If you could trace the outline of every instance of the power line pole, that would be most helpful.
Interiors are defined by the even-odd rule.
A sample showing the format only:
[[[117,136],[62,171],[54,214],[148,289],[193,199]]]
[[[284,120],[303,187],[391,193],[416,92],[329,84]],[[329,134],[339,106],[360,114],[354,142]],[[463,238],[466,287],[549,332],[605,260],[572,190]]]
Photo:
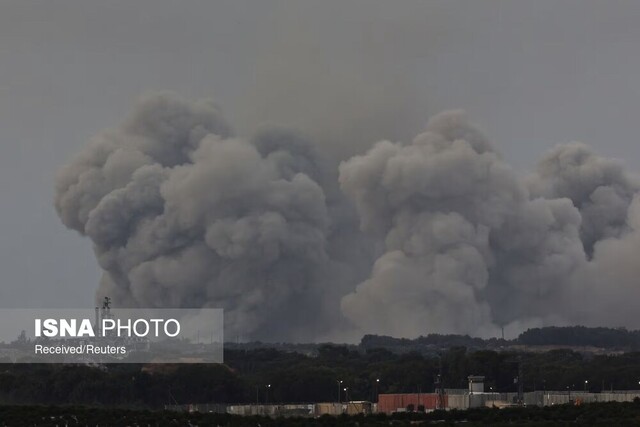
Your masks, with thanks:
[[[520,355],[518,358],[518,401],[521,406],[524,402],[524,392],[523,388],[524,384],[523,379],[522,358]]]
[[[442,357],[443,356],[439,355],[439,372],[435,380],[436,393],[437,393],[436,409],[440,409],[445,410],[445,403],[444,388],[442,376]]]

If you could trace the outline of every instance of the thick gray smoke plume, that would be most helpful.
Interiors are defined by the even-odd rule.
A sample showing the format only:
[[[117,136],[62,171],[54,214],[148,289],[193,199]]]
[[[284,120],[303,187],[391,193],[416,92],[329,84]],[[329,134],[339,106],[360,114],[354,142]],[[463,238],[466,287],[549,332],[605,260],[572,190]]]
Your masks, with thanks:
[[[579,323],[640,326],[633,313],[640,267],[632,258],[640,247],[640,183],[617,162],[597,156],[579,143],[560,146],[548,153],[531,176],[520,178],[460,110],[437,114],[410,144],[382,141],[340,165],[338,173],[324,158],[321,144],[311,143],[297,133],[277,128],[264,128],[251,138],[235,137],[215,105],[208,102],[189,103],[164,93],[144,99],[123,126],[99,134],[57,177],[55,204],[63,223],[93,240],[98,261],[104,272],[97,296],[110,295],[118,305],[156,307],[224,307],[228,336],[274,340],[354,339],[365,332],[409,337],[434,332],[492,336],[504,325],[514,334],[529,326]]]
[[[438,331],[488,334],[496,331],[496,325],[514,322],[540,322],[555,316],[548,303],[562,298],[563,282],[584,259],[579,237],[580,215],[568,199],[531,199],[525,186],[479,132],[469,125],[463,112],[452,111],[440,114],[430,121],[425,132],[408,145],[380,141],[366,155],[355,157],[340,166],[340,181],[345,192],[353,198],[361,216],[363,229],[384,235],[386,252],[375,262],[371,277],[343,299],[342,308],[347,317],[362,329],[397,335],[417,335],[430,328]]]
[[[557,147],[548,153],[538,165],[535,173],[530,179],[530,187],[534,195],[547,198],[555,198],[564,197],[569,198],[580,211],[582,217],[581,236],[588,254],[592,253],[594,244],[598,241],[608,237],[619,237],[627,231],[627,211],[635,193],[640,189],[640,182],[625,171],[621,163],[613,159],[602,158],[593,154],[585,144],[575,142]]]
[[[630,324],[635,303],[624,296],[639,294],[636,278],[626,272],[636,264],[630,258],[640,247],[637,234],[640,210],[632,201],[640,185],[616,161],[595,156],[585,145],[575,143],[557,147],[546,156],[526,183],[513,173],[484,137],[468,123],[463,112],[451,110],[434,117],[423,132],[410,144],[380,142],[367,153],[344,162],[339,169],[342,189],[355,201],[365,232],[377,233],[385,240],[385,253],[375,261],[370,277],[342,300],[342,309],[346,316],[363,331],[414,336],[429,330],[486,335],[495,335],[500,325],[517,331],[532,325],[583,323],[617,326]],[[610,313],[602,315],[605,302]]]
[[[97,135],[92,143],[58,175],[55,205],[64,224],[91,238],[100,265],[105,271],[98,294],[112,296],[116,304],[152,307],[224,307],[228,335],[292,339],[326,332],[328,314],[336,318],[339,296],[319,285],[333,279],[335,289],[340,289],[339,279],[331,275],[332,269],[348,268],[329,259],[330,236],[344,219],[334,212],[340,209],[336,192],[322,187],[328,181],[315,149],[296,134],[276,129],[264,130],[251,141],[230,137],[229,127],[215,106],[207,102],[190,104],[166,94],[144,99],[122,127]],[[334,299],[331,307],[324,303],[332,294]],[[334,213],[335,224],[328,215]]]

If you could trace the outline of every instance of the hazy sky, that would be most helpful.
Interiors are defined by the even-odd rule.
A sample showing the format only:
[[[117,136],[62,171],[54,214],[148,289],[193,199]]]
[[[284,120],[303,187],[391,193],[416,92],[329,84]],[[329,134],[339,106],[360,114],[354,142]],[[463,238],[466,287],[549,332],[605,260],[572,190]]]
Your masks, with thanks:
[[[96,131],[119,124],[139,94],[168,89],[189,98],[214,97],[241,135],[249,132],[265,121],[297,126],[326,143],[326,152],[338,159],[360,151],[379,138],[406,138],[417,133],[430,115],[449,108],[463,108],[497,144],[511,164],[528,170],[545,150],[558,143],[577,139],[593,146],[600,154],[623,158],[631,169],[640,171],[640,148],[637,135],[640,101],[640,5],[634,1],[322,1],[94,1],[17,1],[0,3],[0,199],[3,203],[0,219],[0,307],[83,307],[92,305],[99,274],[89,241],[64,228],[53,208],[53,175]]]

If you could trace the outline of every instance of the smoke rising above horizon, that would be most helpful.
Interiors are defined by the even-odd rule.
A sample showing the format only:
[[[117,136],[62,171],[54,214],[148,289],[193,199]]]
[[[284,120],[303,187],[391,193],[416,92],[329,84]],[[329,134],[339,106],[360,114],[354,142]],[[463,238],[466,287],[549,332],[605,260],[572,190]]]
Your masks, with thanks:
[[[640,327],[633,314],[639,292],[636,278],[640,270],[633,258],[640,246],[640,181],[615,160],[599,157],[582,143],[561,144],[546,154],[531,175],[521,176],[508,165],[492,143],[458,109],[437,114],[411,142],[371,141],[368,149],[335,165],[321,140],[275,126],[262,127],[251,137],[236,136],[218,107],[210,101],[187,102],[167,92],[143,98],[122,125],[100,133],[57,175],[55,205],[63,224],[92,240],[97,261],[103,271],[96,298],[109,294],[117,305],[137,307],[223,307],[228,338],[305,341],[327,339],[353,340],[366,333],[413,337],[433,332],[495,336],[503,325],[515,333],[532,326],[576,324]]]

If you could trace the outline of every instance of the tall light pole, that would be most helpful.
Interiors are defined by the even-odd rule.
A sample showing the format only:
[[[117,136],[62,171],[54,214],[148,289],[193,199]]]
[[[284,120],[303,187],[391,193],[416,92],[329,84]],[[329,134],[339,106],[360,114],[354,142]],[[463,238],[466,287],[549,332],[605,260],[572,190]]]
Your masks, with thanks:
[[[584,383],[584,391],[586,392],[587,390],[588,380],[585,380]]]
[[[346,387],[344,388],[345,396],[345,400],[347,404],[349,402],[348,395],[348,387]]]
[[[341,401],[341,386],[343,382],[342,380],[338,380],[337,383],[338,389],[337,387],[338,392],[337,396],[338,402],[339,404]]]
[[[271,384],[267,384],[266,389],[265,405],[269,403],[269,389],[271,388]]]
[[[380,378],[376,379],[375,388],[375,402],[377,403],[379,400],[379,388]]]

